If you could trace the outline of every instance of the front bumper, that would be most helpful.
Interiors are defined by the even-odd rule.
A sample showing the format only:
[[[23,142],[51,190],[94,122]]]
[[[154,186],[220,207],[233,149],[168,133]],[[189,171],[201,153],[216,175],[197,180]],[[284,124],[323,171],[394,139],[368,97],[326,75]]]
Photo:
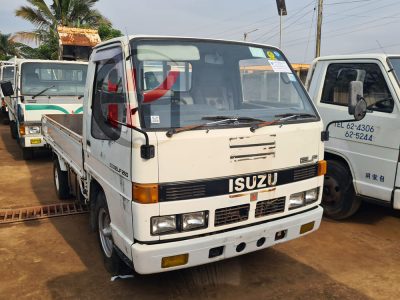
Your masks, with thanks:
[[[46,143],[41,134],[37,134],[39,135],[26,135],[20,138],[20,145],[24,148],[40,148],[45,147]]]
[[[202,237],[179,241],[148,245],[146,244],[134,243],[132,246],[132,254],[135,271],[141,274],[157,273],[196,266],[236,256],[269,247],[273,245],[291,240],[319,229],[323,211],[320,205],[312,210],[262,224],[234,230],[218,234]],[[162,268],[161,265],[162,258],[187,253],[189,256],[187,264],[179,266],[167,268]],[[224,248],[222,254],[213,258],[209,258],[210,249],[222,246]],[[313,229],[304,234],[300,234],[300,230],[301,226],[311,222],[315,222]],[[276,233],[283,230],[287,230],[285,237],[279,240],[275,240]],[[237,252],[236,247],[241,243],[245,243],[246,247],[243,251]],[[262,238],[267,239],[262,246],[257,246],[257,241]]]

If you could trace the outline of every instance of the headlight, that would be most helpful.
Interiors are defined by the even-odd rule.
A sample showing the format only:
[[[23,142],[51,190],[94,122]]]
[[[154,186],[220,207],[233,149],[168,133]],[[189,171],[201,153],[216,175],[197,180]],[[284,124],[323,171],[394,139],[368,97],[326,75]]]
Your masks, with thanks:
[[[158,235],[172,232],[176,231],[176,218],[175,214],[170,216],[165,216],[155,217],[151,218],[151,233],[154,235]]]
[[[40,132],[41,131],[39,126],[29,126],[28,129],[28,134],[39,134]]]
[[[305,193],[303,192],[299,192],[301,193],[292,194],[290,197],[289,205],[289,209],[293,209],[304,205],[305,201],[304,203],[305,197]]]
[[[315,188],[303,192],[292,194],[290,197],[289,209],[293,209],[310,204],[317,201],[318,200],[319,192],[319,188]]]
[[[314,188],[316,189],[312,189],[305,192],[305,200],[306,204],[309,204],[318,200],[318,194],[319,188]]]
[[[208,211],[199,211],[201,212],[196,212],[165,216],[159,216],[151,218],[151,235],[159,235],[175,233],[200,229],[208,227]]]
[[[206,215],[205,211],[201,211],[203,212],[198,212],[183,214],[182,217],[182,230],[185,231],[189,231],[195,229],[204,228],[206,225]]]

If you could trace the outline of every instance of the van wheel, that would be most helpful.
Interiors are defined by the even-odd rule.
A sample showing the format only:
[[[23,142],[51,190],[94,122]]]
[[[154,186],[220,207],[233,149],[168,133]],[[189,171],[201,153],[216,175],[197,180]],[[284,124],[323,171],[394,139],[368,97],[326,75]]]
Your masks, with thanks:
[[[99,191],[97,195],[95,209],[94,213],[96,218],[96,230],[98,234],[98,239],[101,250],[103,255],[105,268],[110,273],[114,275],[119,275],[126,274],[130,271],[128,267],[120,257],[114,247],[114,241],[113,243],[111,224],[111,220],[105,196],[103,191]]]
[[[32,160],[33,158],[33,149],[29,148],[24,148],[26,147],[22,148],[22,153],[24,161],[25,160]]]
[[[54,184],[56,192],[57,195],[60,200],[64,200],[69,198],[70,197],[68,180],[68,174],[66,171],[62,171],[59,164],[58,159],[56,159],[53,164]]]
[[[16,122],[14,121],[10,121],[9,125],[10,127],[10,132],[13,139],[17,139],[18,135]]]
[[[355,195],[352,177],[350,172],[343,163],[332,160],[327,161],[327,174],[325,175],[323,192],[322,203],[324,210],[324,214],[328,217],[337,220],[345,219],[353,215],[359,208],[361,203],[361,199]]]

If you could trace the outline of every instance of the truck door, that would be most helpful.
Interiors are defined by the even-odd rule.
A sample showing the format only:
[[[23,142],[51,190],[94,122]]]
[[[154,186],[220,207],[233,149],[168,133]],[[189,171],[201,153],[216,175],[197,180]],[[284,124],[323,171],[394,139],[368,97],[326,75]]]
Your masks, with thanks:
[[[327,151],[337,152],[344,156],[350,164],[354,178],[355,187],[358,194],[390,202],[394,186],[400,140],[400,134],[399,102],[383,65],[375,59],[362,62],[340,62],[330,63],[327,67],[320,103],[320,110],[323,116],[325,124],[332,120],[348,119],[347,108],[349,84],[352,81],[363,81],[364,97],[371,112],[362,121],[336,124],[331,131],[331,139],[327,144]]]
[[[95,64],[95,74],[92,80],[92,89],[89,95],[91,102],[91,108],[86,116],[86,167],[95,179],[99,182],[105,193],[110,214],[114,243],[130,258],[130,245],[133,239],[131,206],[131,191],[132,187],[131,178],[131,131],[126,127],[108,122],[107,116],[122,123],[126,123],[128,102],[126,90],[126,82],[125,61],[121,46],[113,44],[112,46],[104,47],[94,52],[91,63]]]

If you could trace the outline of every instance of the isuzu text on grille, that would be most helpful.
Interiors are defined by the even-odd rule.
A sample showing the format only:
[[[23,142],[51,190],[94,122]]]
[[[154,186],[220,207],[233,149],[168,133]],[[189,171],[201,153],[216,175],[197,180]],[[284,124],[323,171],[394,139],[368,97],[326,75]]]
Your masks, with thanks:
[[[254,175],[245,177],[241,177],[234,179],[230,179],[229,182],[229,191],[230,193],[234,192],[238,192],[256,189],[267,188],[265,187],[275,186],[277,183],[278,176],[277,172],[272,174],[268,174]]]

